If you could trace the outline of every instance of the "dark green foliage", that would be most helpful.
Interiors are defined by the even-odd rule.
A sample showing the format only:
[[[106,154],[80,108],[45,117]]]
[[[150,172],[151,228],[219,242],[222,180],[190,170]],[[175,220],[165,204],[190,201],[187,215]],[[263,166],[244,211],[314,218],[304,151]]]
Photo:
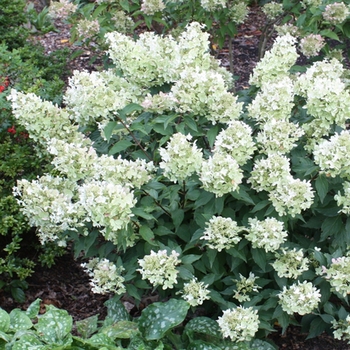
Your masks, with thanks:
[[[26,0],[0,0],[0,14],[1,42],[6,43],[10,49],[20,47],[24,45],[28,36],[28,32],[23,26],[27,21],[25,13]]]

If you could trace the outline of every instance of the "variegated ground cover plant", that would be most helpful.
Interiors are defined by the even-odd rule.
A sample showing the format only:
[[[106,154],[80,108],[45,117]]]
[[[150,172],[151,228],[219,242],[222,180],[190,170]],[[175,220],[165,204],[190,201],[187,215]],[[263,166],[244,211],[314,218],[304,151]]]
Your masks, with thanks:
[[[65,95],[65,107],[61,108],[34,95],[13,90],[9,98],[16,117],[40,146],[40,151],[53,155],[54,171],[33,181],[20,180],[14,192],[31,224],[37,228],[41,243],[52,242],[64,247],[73,240],[76,255],[82,254],[89,259],[83,266],[91,278],[92,289],[99,293],[114,293],[120,297],[126,293],[138,303],[145,294],[156,292],[166,303],[183,303],[190,320],[198,307],[206,314],[206,323],[218,328],[229,346],[248,345],[255,338],[265,338],[276,322],[285,330],[289,324],[299,323],[314,336],[323,331],[333,329],[336,337],[349,337],[347,305],[349,289],[348,255],[349,233],[349,192],[347,156],[350,138],[346,125],[350,109],[347,71],[336,58],[323,59],[298,72],[294,68],[298,56],[295,37],[287,33],[278,37],[273,47],[257,65],[250,79],[251,89],[238,95],[231,94],[232,78],[209,53],[209,36],[200,23],[192,22],[177,38],[145,32],[136,40],[117,32],[107,34],[108,53],[115,66],[103,72],[74,72]],[[196,349],[215,347],[213,339],[203,339]]]

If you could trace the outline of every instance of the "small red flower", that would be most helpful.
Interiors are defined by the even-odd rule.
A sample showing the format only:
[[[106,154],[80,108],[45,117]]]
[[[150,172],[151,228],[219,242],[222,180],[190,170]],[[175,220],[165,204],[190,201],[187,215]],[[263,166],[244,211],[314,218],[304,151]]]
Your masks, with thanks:
[[[12,134],[16,134],[16,130],[14,126],[14,124],[12,127],[7,129],[8,132]]]
[[[0,85],[0,93],[4,91],[5,90],[5,86]]]

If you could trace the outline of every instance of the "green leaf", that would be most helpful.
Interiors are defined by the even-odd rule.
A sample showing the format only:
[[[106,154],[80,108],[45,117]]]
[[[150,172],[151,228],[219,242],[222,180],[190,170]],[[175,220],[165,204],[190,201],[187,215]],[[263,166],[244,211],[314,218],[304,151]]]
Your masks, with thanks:
[[[62,310],[58,309],[52,305],[46,305],[46,312],[38,319],[38,323],[34,326],[40,335],[42,340],[48,344],[56,345],[64,345],[69,343],[69,337],[72,331],[73,321],[71,317],[66,310]]]
[[[264,208],[271,203],[269,200],[264,200],[259,202],[258,202],[251,211],[251,213],[254,213],[259,211]]]
[[[114,324],[104,328],[101,331],[101,333],[106,334],[109,338],[114,339],[129,339],[136,335],[139,332],[137,323],[130,321],[118,321],[118,322]]]
[[[186,115],[185,117],[184,115],[184,120],[186,125],[191,129],[194,131],[198,131],[197,125],[195,121],[192,117]]]
[[[13,297],[17,302],[21,303],[25,302],[26,299],[25,294],[22,288],[17,287],[13,287],[12,289],[11,287],[11,293]]]
[[[141,315],[138,321],[139,325],[139,328],[146,340],[159,340],[164,337],[165,333],[169,330],[173,328],[183,322],[187,314],[190,304],[183,300],[171,299],[166,302],[157,302],[150,305],[143,310]]]
[[[147,226],[144,225],[140,227],[139,232],[141,236],[145,241],[154,246],[157,246],[157,244],[154,240],[155,237],[153,231]]]
[[[104,130],[104,134],[108,142],[110,141],[110,138],[115,128],[118,124],[119,123],[115,121],[111,121],[105,126]]]
[[[26,330],[31,328],[32,326],[32,322],[25,312],[19,309],[13,309],[10,313],[10,330],[13,331]]]
[[[175,209],[177,210],[173,210],[172,213],[171,212],[173,222],[176,229],[180,226],[184,219],[184,210],[182,209]]]
[[[5,332],[5,333],[9,330],[10,324],[10,317],[8,313],[4,310],[0,308],[0,331]]]
[[[253,248],[251,251],[254,262],[264,271],[265,271],[266,267],[266,253],[263,249],[259,248]]]
[[[150,214],[145,212],[142,208],[138,208],[134,207],[133,209],[132,207],[132,211],[134,215],[145,219],[148,220],[155,220],[154,216]]]
[[[320,35],[332,39],[339,41],[340,41],[340,40],[337,34],[331,30],[330,29],[327,29],[320,31]]]
[[[49,348],[43,343],[39,340],[37,335],[33,333],[26,333],[21,336],[15,343],[12,348],[12,350],[24,350],[33,349],[38,350],[42,349],[45,350]]]
[[[85,339],[89,338],[92,334],[96,332],[98,328],[98,315],[93,315],[93,316],[86,318],[82,320],[76,321],[76,328],[78,333]]]
[[[330,326],[320,317],[318,317],[311,321],[309,333],[306,339],[310,339],[315,337],[319,335],[325,331]]]
[[[254,339],[250,346],[250,349],[255,350],[276,350],[279,349],[270,343],[266,341],[259,339]]]
[[[187,254],[189,255],[184,255],[181,259],[182,263],[185,264],[191,264],[196,261],[200,259],[202,256],[203,255]]]
[[[218,125],[214,125],[216,126],[211,127],[208,131],[206,135],[210,146],[212,148],[216,139],[217,136],[219,132],[219,128]]]
[[[324,174],[320,174],[317,178],[315,182],[315,184],[316,190],[319,196],[321,203],[323,203],[324,199],[326,196],[328,192],[328,182],[327,178]]]
[[[187,348],[189,350],[222,350],[223,348],[207,342],[200,340],[195,340],[191,342]],[[226,350],[226,347],[225,348]]]
[[[122,114],[128,115],[136,111],[142,111],[143,109],[143,107],[142,106],[135,103],[131,103],[129,104],[121,110],[118,112]]]
[[[331,237],[336,235],[340,233],[344,226],[342,219],[340,215],[339,215],[335,217],[329,217],[325,219],[321,226],[322,232],[321,234],[320,241],[323,241],[329,237]]]
[[[210,318],[206,317],[195,317],[186,324],[184,332],[192,332],[209,335],[210,336],[220,338],[222,337],[221,334],[220,328],[217,322],[214,320]]]
[[[41,299],[36,299],[35,301],[30,304],[26,311],[26,315],[31,319],[35,318],[39,313],[40,309]]]
[[[125,150],[129,147],[133,145],[133,143],[127,140],[120,140],[112,146],[112,148],[108,151],[108,155],[113,155],[117,153],[119,153]]]
[[[108,325],[112,323],[115,323],[119,321],[128,321],[130,318],[129,314],[124,306],[119,299],[118,296],[116,296],[106,301],[104,304],[107,308],[107,315],[105,321],[104,320],[104,325]]]

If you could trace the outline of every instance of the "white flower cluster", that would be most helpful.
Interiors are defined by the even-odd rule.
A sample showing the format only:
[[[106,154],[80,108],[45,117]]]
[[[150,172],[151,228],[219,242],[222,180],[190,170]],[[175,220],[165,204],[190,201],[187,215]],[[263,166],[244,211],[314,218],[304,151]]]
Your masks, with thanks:
[[[325,45],[325,41],[323,37],[321,35],[317,34],[309,34],[309,35],[301,39],[300,44],[299,46],[302,53],[307,57],[315,56],[318,55],[321,50],[324,46]]]
[[[125,229],[130,221],[131,216],[133,215],[131,209],[135,205],[136,201],[130,189],[121,185],[105,181],[91,181],[83,184],[78,188],[80,205],[85,209],[87,215],[86,219],[90,221],[97,227],[103,226],[101,231],[104,235],[106,239],[116,243],[117,244],[118,240],[117,238],[118,230]]]
[[[323,266],[321,271],[326,275],[325,277],[329,282],[332,288],[332,291],[335,291],[340,294],[345,298],[350,294],[350,256],[344,256],[337,258],[333,258],[330,267],[327,268]]]
[[[256,140],[260,149],[262,153],[268,154],[277,153],[282,154],[286,154],[290,152],[297,144],[298,139],[304,135],[304,131],[296,124],[284,120],[274,119],[274,118],[267,121],[262,125],[261,130],[257,135]]]
[[[269,197],[275,209],[280,216],[289,215],[293,217],[300,213],[304,210],[310,208],[313,203],[314,197],[314,193],[310,181],[295,179],[291,176],[289,176],[280,182],[279,182],[275,189],[269,193]]]
[[[217,197],[221,197],[225,194],[235,191],[238,187],[241,182],[243,177],[243,173],[239,166],[237,162],[233,157],[228,154],[220,153],[215,153],[207,160],[203,161],[201,170],[200,175],[200,179],[203,185],[203,187],[206,191],[214,193]]]
[[[113,69],[101,72],[93,72],[89,73],[85,71],[74,71],[72,76],[69,80],[69,85],[64,96],[64,101],[72,113],[72,119],[81,126],[86,126],[100,119],[112,119],[114,113],[123,108],[131,102],[136,103],[141,99],[142,90],[134,84],[130,83],[123,78],[116,75]]]
[[[181,58],[175,41],[171,36],[162,37],[154,33],[148,32],[140,34],[139,38],[136,42],[131,38],[123,34],[116,32],[107,33],[105,37],[109,46],[109,55],[116,65],[116,67],[122,70],[124,78],[128,80],[129,82],[140,86],[149,87],[166,83],[173,82],[178,75],[178,69]]]
[[[78,128],[71,123],[69,112],[54,105],[51,102],[42,100],[33,93],[25,94],[12,89],[8,98],[12,103],[12,111],[14,116],[27,130],[33,140],[46,147],[48,142],[53,138],[64,140],[68,142],[86,142],[83,134],[78,132]]]
[[[233,309],[224,310],[223,315],[219,317],[217,321],[221,330],[224,338],[228,337],[234,342],[239,342],[250,341],[258,330],[259,326],[259,318],[256,309],[255,311],[252,307],[246,308],[240,306]]]
[[[255,144],[252,137],[252,129],[246,124],[240,121],[231,121],[226,129],[222,130],[217,136],[214,145],[214,153],[228,154],[234,158],[240,166],[244,165],[254,152],[255,148]]]
[[[105,294],[109,293],[122,294],[126,292],[124,284],[125,279],[120,275],[124,271],[124,267],[118,267],[112,262],[107,259],[101,259],[95,258],[86,263],[82,263],[81,265],[86,273],[88,274],[91,279],[90,284],[92,287],[92,291],[97,294]]]
[[[111,19],[114,23],[115,30],[121,33],[130,33],[132,30],[135,24],[132,18],[131,17],[126,15],[124,11],[115,11]]]
[[[244,1],[234,2],[230,4],[229,3],[228,13],[229,11],[228,16],[231,21],[237,25],[242,24],[246,19],[249,13],[249,9],[247,6],[246,2],[243,0]]]
[[[150,255],[146,255],[143,259],[139,259],[138,262],[141,268],[136,270],[142,274],[142,279],[148,279],[153,286],[162,286],[162,290],[168,289],[172,289],[177,282],[177,278],[178,270],[174,267],[179,264],[182,260],[178,259],[179,253],[173,250],[169,256],[166,250],[160,250],[156,253],[151,250]]]
[[[332,136],[329,140],[323,140],[315,146],[313,151],[315,163],[319,165],[322,171],[328,176],[335,177],[339,175],[343,178],[350,180],[350,161],[348,157],[350,150],[350,132],[347,130],[343,130],[340,134],[336,134]]]
[[[223,77],[220,73],[212,70],[202,70],[199,68],[194,69],[192,67],[183,69],[180,73],[180,77],[171,89],[174,97],[179,103],[175,110],[180,113],[191,113],[204,116],[214,124],[218,122],[226,123],[239,118],[242,108],[242,103],[237,103],[237,97],[227,91],[227,87]]]
[[[269,154],[267,158],[262,158],[256,161],[250,177],[248,181],[257,192],[264,191],[270,192],[275,189],[282,179],[284,179],[290,175],[290,170],[289,161],[287,157],[283,155],[277,154]]]
[[[201,5],[205,10],[209,12],[213,12],[220,9],[225,8],[226,8],[226,1],[224,0],[200,0]]]
[[[89,147],[81,142],[68,143],[63,140],[52,138],[48,144],[48,152],[54,156],[53,160],[51,162],[60,173],[66,175],[70,180],[75,181],[81,180],[87,178],[92,178],[94,175],[94,167],[95,163],[98,158],[96,152],[92,146]]]
[[[259,277],[256,277],[251,271],[248,278],[247,278],[240,274],[240,279],[238,280],[234,280],[236,283],[235,293],[233,297],[239,301],[240,302],[249,301],[251,296],[247,295],[253,292],[258,292],[258,291],[261,287],[255,284],[255,280]]]
[[[296,94],[306,98],[306,103],[305,107],[307,111],[313,118],[310,122],[302,124],[302,127],[305,131],[311,142],[315,142],[323,136],[328,135],[333,124],[344,126],[347,119],[350,113],[350,92],[346,89],[346,85],[341,78],[344,72],[343,66],[336,58],[329,61],[326,60],[314,63],[305,73],[299,76],[295,85]]]
[[[266,81],[257,95],[248,108],[249,116],[262,124],[274,119],[283,122],[288,122],[291,115],[291,112],[294,105],[293,101],[294,97],[294,84],[290,77],[286,76],[280,76],[278,80]]]
[[[111,182],[112,183],[124,185],[128,187],[139,188],[150,180],[152,173],[155,169],[153,162],[147,162],[142,159],[137,159],[134,161],[123,159],[121,157],[115,158],[103,154],[102,156],[98,157],[94,166],[94,178],[98,180]]]
[[[350,182],[347,182],[347,181],[343,183],[343,189],[344,195],[341,194],[341,192],[338,192],[334,197],[334,198],[337,202],[337,205],[342,207],[343,208],[339,211],[347,215],[350,215]]]
[[[282,3],[278,3],[274,1],[272,1],[263,5],[262,10],[269,20],[273,20],[277,18],[278,16],[284,12]]]
[[[77,10],[78,6],[74,4],[68,0],[61,0],[57,1],[52,1],[50,2],[50,6],[48,8],[49,14],[52,18],[59,19],[66,19],[73,13]]]
[[[294,217],[302,211],[308,208],[312,205],[314,196],[310,182],[305,180],[295,179],[290,174],[289,160],[286,157],[277,153],[271,153],[267,158],[256,161],[250,177],[248,181],[252,184],[252,187],[258,191],[265,191],[269,192],[269,198],[280,216],[288,214]]]
[[[284,311],[291,315],[297,313],[300,315],[304,315],[310,313],[315,309],[316,309],[320,301],[321,297],[320,291],[310,282],[305,281],[301,284],[298,280],[298,284],[293,284],[288,288],[284,286],[283,291],[278,294],[279,302],[281,306]]]
[[[331,24],[335,25],[343,23],[346,20],[350,13],[348,6],[343,2],[336,2],[334,3],[328,4],[325,8],[324,12],[322,14],[323,18]]]
[[[164,2],[161,0],[142,0],[141,7],[141,11],[150,16],[154,15],[156,12],[160,12],[164,10],[165,6]]]
[[[211,248],[220,251],[224,249],[229,249],[237,244],[241,239],[239,234],[242,230],[242,228],[238,226],[236,221],[234,221],[230,218],[226,218],[219,216],[213,216],[208,222],[203,234],[204,235],[200,238],[209,242],[205,243]]]
[[[332,328],[334,329],[333,334],[334,338],[337,339],[342,340],[340,339],[347,340],[349,345],[350,341],[350,315],[348,315],[345,320],[341,319],[337,321],[337,320],[334,319],[332,322]]]
[[[85,41],[92,38],[97,34],[99,33],[100,29],[100,25],[98,21],[99,20],[94,20],[82,19],[77,23],[76,27],[77,33],[80,39],[84,41]]]
[[[266,83],[270,83],[273,81],[278,81],[283,77],[289,75],[289,70],[295,63],[298,57],[295,45],[296,39],[289,34],[284,35],[276,38],[275,42],[271,50],[265,53],[265,56],[258,62],[250,79],[250,84],[260,87]]]
[[[17,185],[14,189],[14,195],[21,198],[17,200],[21,206],[21,210],[28,219],[31,226],[38,228],[38,236],[41,244],[51,241],[56,241],[58,245],[65,246],[65,241],[62,237],[61,233],[66,230],[76,230],[77,227],[82,226],[81,222],[84,218],[85,213],[80,204],[75,201],[75,194],[77,190],[77,183],[64,178],[54,177],[47,175],[30,182],[24,179],[18,181]]]
[[[208,285],[206,285],[202,282],[198,282],[196,278],[193,278],[189,283],[185,283],[184,285],[182,294],[183,294],[182,298],[186,300],[190,305],[194,307],[200,305],[202,305],[204,301],[210,299],[210,291],[207,289]]]
[[[155,112],[161,114],[162,114],[168,111],[174,110],[176,105],[179,101],[177,101],[172,92],[168,93],[159,92],[158,94],[154,94],[154,95],[147,94],[147,95],[141,105],[145,110],[146,111]]]
[[[271,264],[279,277],[281,278],[283,277],[297,279],[303,272],[308,270],[309,259],[305,258],[302,249],[298,250],[297,251],[295,247],[293,250],[288,250],[282,249],[282,253],[275,253],[276,258],[275,262]]]
[[[248,218],[249,228],[249,234],[245,235],[245,238],[251,242],[253,248],[263,248],[267,252],[271,251],[275,251],[285,242],[288,235],[284,228],[283,222],[278,221],[274,218],[267,218],[263,221],[260,221],[256,218]]]
[[[191,144],[190,141],[192,137],[189,134],[186,136],[180,133],[173,134],[165,149],[161,147],[159,150],[162,160],[159,165],[161,169],[164,169],[164,175],[172,181],[177,182],[183,181],[194,173],[200,171],[203,160],[202,152],[197,147],[195,143]]]

